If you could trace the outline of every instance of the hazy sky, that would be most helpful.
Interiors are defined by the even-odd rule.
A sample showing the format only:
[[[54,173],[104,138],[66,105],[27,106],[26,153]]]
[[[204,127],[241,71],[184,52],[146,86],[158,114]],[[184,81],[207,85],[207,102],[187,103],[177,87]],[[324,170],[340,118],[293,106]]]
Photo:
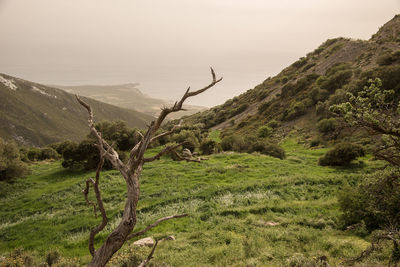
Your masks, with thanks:
[[[138,82],[142,91],[152,96],[169,99],[178,98],[189,84],[194,88],[209,83],[209,66],[213,66],[218,74],[224,76],[224,81],[216,87],[192,100],[191,103],[209,106],[218,104],[253,87],[314,49],[327,39],[341,36],[363,39],[368,39],[387,21],[400,11],[400,0],[203,0],[0,0],[0,72],[42,83],[67,85],[90,84],[113,84]]]

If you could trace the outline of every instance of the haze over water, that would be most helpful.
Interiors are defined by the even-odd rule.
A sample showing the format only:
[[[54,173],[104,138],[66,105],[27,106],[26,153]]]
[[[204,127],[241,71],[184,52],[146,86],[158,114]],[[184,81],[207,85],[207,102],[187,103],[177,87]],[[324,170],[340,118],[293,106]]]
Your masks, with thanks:
[[[224,81],[217,87],[193,99],[190,103],[207,106],[214,106],[253,87],[316,48],[328,38],[345,37],[367,39],[400,10],[400,1],[396,0],[338,0],[281,0],[277,1],[257,0],[168,0],[139,1],[135,0],[79,0],[0,0],[0,72],[46,84],[76,85],[85,84],[115,84],[138,82],[142,91],[154,97],[169,99],[177,99],[190,84],[194,88],[208,84],[210,77],[208,66],[213,66],[218,74],[224,76]]]

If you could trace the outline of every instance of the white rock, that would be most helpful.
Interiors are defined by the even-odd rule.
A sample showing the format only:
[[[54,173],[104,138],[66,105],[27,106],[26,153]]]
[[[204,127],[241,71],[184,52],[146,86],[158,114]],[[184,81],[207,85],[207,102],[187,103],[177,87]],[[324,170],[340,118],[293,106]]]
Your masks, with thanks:
[[[146,237],[146,238],[141,239],[134,242],[133,245],[138,246],[144,246],[153,247],[155,243],[155,240],[154,239],[150,237]]]

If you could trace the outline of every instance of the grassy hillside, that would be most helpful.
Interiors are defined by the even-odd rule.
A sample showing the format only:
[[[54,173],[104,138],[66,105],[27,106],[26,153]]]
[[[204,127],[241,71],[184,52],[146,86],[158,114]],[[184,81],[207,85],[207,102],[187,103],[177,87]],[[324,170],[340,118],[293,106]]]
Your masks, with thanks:
[[[79,140],[85,137],[88,131],[87,126],[87,113],[77,102],[74,95],[70,94],[58,89],[45,86],[13,77],[4,74],[0,74],[0,124],[2,125],[0,129],[0,137],[7,139],[13,139],[22,144],[39,146],[48,144],[53,142],[67,140]],[[85,98],[93,107],[96,121],[105,120],[125,120],[130,127],[143,128],[153,117],[136,111],[121,108],[107,104],[91,99]]]
[[[257,154],[224,153],[210,156],[209,160],[198,164],[172,161],[168,158],[146,165],[142,176],[137,229],[141,229],[161,217],[185,212],[190,213],[189,217],[163,223],[149,232],[147,236],[159,238],[166,235],[175,235],[176,241],[162,242],[157,249],[153,263],[164,266],[282,266],[317,259],[324,255],[333,267],[345,258],[355,256],[368,246],[368,237],[362,238],[351,232],[342,231],[337,196],[348,185],[353,185],[361,180],[364,173],[370,173],[383,165],[377,161],[371,161],[368,157],[346,169],[317,166],[317,161],[326,149],[308,150],[294,138],[289,138],[282,145],[289,156],[283,160]],[[57,249],[68,259],[80,265],[88,262],[90,258],[87,248],[88,232],[100,219],[93,216],[91,208],[85,205],[82,191],[85,180],[95,174],[64,170],[57,161],[32,166],[33,172],[28,178],[18,180],[13,184],[0,183],[0,254],[6,255],[15,248],[23,248],[42,258],[46,251]],[[118,223],[125,196],[124,181],[114,170],[102,173],[101,188],[110,224],[98,239],[105,239],[107,233]],[[140,260],[150,251],[146,248],[133,248],[132,241],[113,258],[109,266],[128,266],[121,263]],[[390,253],[385,250],[368,259],[372,264],[387,261]],[[148,153],[156,153],[154,149]]]
[[[279,139],[296,128],[306,133],[305,138],[310,140],[319,135],[317,131],[317,123],[321,120],[332,116],[329,111],[329,106],[345,100],[347,91],[355,93],[367,85],[369,79],[379,77],[383,82],[383,88],[388,90],[392,89],[400,95],[400,16],[398,15],[386,24],[368,41],[343,38],[329,39],[319,47],[280,72],[276,77],[270,77],[254,88],[225,102],[224,104],[185,119],[189,123],[203,123],[206,128],[219,129],[223,131],[223,135],[239,134],[244,135],[252,135],[261,127],[273,121],[277,126],[273,135]]]
[[[105,86],[95,85],[69,86],[63,86],[55,85],[53,86],[71,93],[76,93],[80,95],[92,98],[102,102],[107,103],[121,107],[130,109],[134,109],[140,112],[153,116],[158,116],[161,107],[168,105],[173,105],[174,101],[170,101],[152,98],[144,94],[137,88],[138,84],[132,84],[111,85],[103,85]],[[170,119],[176,119],[184,116],[193,114],[206,109],[205,107],[190,105],[185,105],[186,111],[181,111],[171,115]]]

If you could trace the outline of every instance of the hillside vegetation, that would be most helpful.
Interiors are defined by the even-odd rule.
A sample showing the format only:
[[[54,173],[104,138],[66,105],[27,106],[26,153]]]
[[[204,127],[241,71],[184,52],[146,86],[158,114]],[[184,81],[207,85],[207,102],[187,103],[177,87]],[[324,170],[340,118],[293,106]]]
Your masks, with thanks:
[[[368,80],[378,77],[382,80],[384,90],[393,90],[400,96],[400,16],[398,15],[387,23],[368,41],[343,38],[329,39],[319,47],[280,72],[276,77],[269,78],[254,88],[225,102],[223,105],[217,106],[207,111],[186,118],[187,123],[202,123],[206,129],[221,129],[223,136],[236,135],[254,135],[259,129],[272,123],[276,126],[271,128],[271,138],[279,140],[294,129],[298,129],[300,134],[310,143],[317,137],[327,140],[342,138],[348,134],[347,130],[339,128],[340,122],[336,123],[333,115],[329,111],[329,106],[345,101],[347,92],[356,93],[368,85]],[[318,122],[331,118],[331,126],[322,131],[318,129]]]
[[[86,112],[77,102],[74,95],[65,92],[59,89],[49,87],[10,76],[0,73],[0,137],[6,140],[15,140],[21,144],[33,146],[40,146],[45,145],[59,141],[70,140],[82,140],[87,133],[87,125]],[[141,113],[137,111],[121,108],[91,99],[85,98],[93,108],[96,115],[96,120],[123,120],[131,127],[144,128],[147,122],[151,120],[152,116]]]
[[[317,160],[327,149],[308,150],[291,137],[282,144],[288,155],[287,159],[282,160],[258,154],[222,153],[210,156],[209,160],[199,164],[172,161],[168,157],[145,166],[141,184],[138,219],[138,230],[161,217],[176,213],[190,213],[189,217],[163,223],[149,232],[148,236],[159,238],[168,235],[174,235],[177,241],[165,241],[158,246],[153,263],[157,265],[178,266],[282,266],[311,263],[325,257],[330,264],[336,265],[344,259],[356,256],[369,245],[364,232],[342,231],[341,214],[337,200],[338,193],[348,186],[352,186],[362,180],[364,173],[369,173],[382,166],[382,163],[365,158],[346,169],[317,166]],[[0,253],[5,255],[16,248],[23,248],[39,260],[50,250],[59,250],[66,261],[82,265],[90,260],[87,249],[88,232],[100,219],[94,217],[92,208],[86,205],[81,191],[84,187],[84,181],[95,174],[63,169],[58,161],[33,166],[33,173],[28,178],[19,180],[12,184],[1,183],[0,214]],[[124,182],[116,170],[103,172],[101,186],[110,226],[99,236],[103,240],[118,221],[125,197]],[[124,266],[128,263],[140,262],[151,249],[133,247],[132,242],[112,258],[111,266]],[[376,264],[390,256],[390,250],[383,250],[367,260]],[[156,153],[154,149],[148,153]]]

